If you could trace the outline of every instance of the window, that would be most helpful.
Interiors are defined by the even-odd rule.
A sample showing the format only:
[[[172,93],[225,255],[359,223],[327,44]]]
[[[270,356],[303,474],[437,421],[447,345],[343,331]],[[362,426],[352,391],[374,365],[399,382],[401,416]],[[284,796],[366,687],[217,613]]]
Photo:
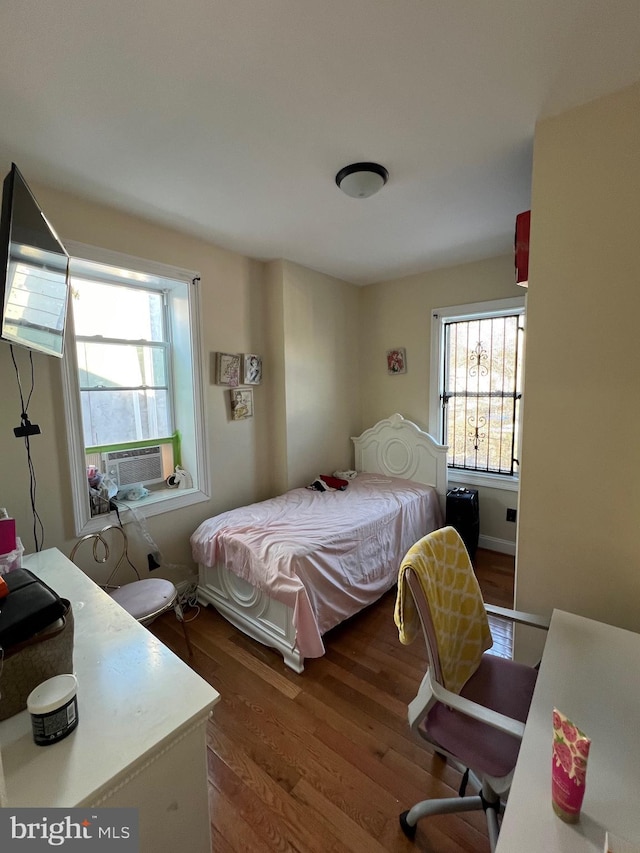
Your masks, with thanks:
[[[85,447],[166,437],[173,432],[173,420],[170,403],[169,370],[170,343],[166,305],[166,292],[118,283],[106,284],[87,276],[72,275],[73,294],[71,303],[73,312],[84,438]]]
[[[89,492],[88,482],[90,471],[112,477],[119,486],[135,475],[150,493],[134,503],[149,515],[208,499],[208,468],[206,461],[202,396],[197,274],[75,244],[69,244],[71,281],[70,318],[63,362],[65,395],[77,534],[101,527],[109,510],[108,501]],[[189,488],[176,491],[168,488],[165,479],[173,473],[176,463],[189,472]]]
[[[448,464],[451,478],[475,482],[480,477],[503,481],[517,481],[522,397],[522,368],[524,317],[524,299],[518,298],[433,310],[432,331],[432,378],[430,400],[430,430],[449,447]]]

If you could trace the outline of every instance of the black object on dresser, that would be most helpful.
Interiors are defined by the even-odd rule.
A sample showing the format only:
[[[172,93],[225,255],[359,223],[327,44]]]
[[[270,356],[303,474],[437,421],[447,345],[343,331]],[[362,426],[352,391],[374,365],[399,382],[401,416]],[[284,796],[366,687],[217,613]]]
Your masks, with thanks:
[[[446,524],[452,526],[457,530],[464,542],[471,559],[474,560],[479,540],[479,509],[478,490],[459,487],[448,490],[446,496]]]

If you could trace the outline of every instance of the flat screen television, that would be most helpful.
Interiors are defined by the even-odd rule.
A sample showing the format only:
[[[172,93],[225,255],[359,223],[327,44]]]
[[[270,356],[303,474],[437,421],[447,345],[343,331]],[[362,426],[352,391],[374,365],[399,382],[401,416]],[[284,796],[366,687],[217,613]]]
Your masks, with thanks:
[[[12,164],[11,170],[4,179],[0,232],[0,305],[2,309],[0,339],[46,354],[62,358],[69,287],[69,257],[63,245],[45,216],[16,165]]]

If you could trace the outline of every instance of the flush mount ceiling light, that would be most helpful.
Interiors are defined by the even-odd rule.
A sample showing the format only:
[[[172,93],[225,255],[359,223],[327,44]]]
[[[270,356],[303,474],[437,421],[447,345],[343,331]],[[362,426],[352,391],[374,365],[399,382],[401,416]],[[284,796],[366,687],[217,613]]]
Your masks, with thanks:
[[[356,198],[366,198],[371,196],[381,189],[388,180],[388,170],[377,163],[365,162],[359,162],[344,167],[337,174],[335,180],[338,187],[348,196]]]

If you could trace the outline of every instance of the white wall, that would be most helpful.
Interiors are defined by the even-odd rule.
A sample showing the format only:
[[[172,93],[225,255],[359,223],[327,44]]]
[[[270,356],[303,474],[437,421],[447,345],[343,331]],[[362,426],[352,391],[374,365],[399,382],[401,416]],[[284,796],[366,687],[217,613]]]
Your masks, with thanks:
[[[640,631],[640,387],[638,361],[640,290],[637,251],[640,216],[640,82],[634,86],[545,121],[536,130],[534,154],[530,280],[528,299],[523,451],[517,555],[516,600],[518,608],[548,612],[557,607]],[[524,638],[517,652],[526,658],[532,650]]]
[[[525,390],[522,486],[519,509],[517,596],[519,606],[535,609],[562,606],[632,627],[640,626],[637,518],[640,507],[640,488],[633,476],[640,460],[636,434],[640,402],[634,352],[640,295],[634,253],[638,229],[640,108],[640,84],[539,124],[536,136]],[[213,493],[210,503],[150,519],[149,528],[169,560],[192,567],[187,537],[203,517],[301,483],[324,468],[352,464],[349,436],[396,411],[427,427],[431,308],[517,295],[511,255],[358,288],[283,261],[265,265],[179,233],[37,185],[35,193],[62,237],[200,271],[202,278],[205,361],[217,350],[265,352],[264,383],[255,389],[255,418],[231,423],[225,389],[207,382],[205,390]],[[44,433],[31,442],[38,479],[38,507],[46,528],[46,545],[68,549],[73,537],[59,366],[56,360],[35,355],[36,387],[30,410]],[[21,412],[8,347],[0,343],[0,379],[4,397],[0,417],[0,449],[3,467],[0,502],[15,514],[28,551],[32,542],[26,463],[23,444],[12,436]],[[513,492],[481,492],[483,534],[506,540],[514,535],[514,526],[504,521],[505,508],[513,505]],[[387,376],[385,350],[406,346],[408,367],[406,375]],[[25,351],[18,353],[24,381],[28,365]]]
[[[63,240],[72,240],[196,271],[201,275],[206,418],[212,489],[211,501],[150,518],[146,524],[168,563],[181,567],[166,573],[177,580],[194,572],[188,537],[202,519],[226,509],[268,497],[280,490],[283,467],[287,480],[298,486],[304,479],[351,463],[349,436],[360,423],[357,372],[357,288],[283,262],[267,265],[125,214],[37,185],[31,188]],[[72,514],[60,365],[57,359],[34,355],[36,386],[29,410],[33,421],[40,424],[43,434],[31,440],[37,479],[37,507],[45,528],[45,547],[58,547],[68,555],[75,538]],[[21,409],[8,344],[0,342],[0,379],[3,395],[0,410],[0,450],[1,458],[0,503],[14,515],[27,552],[34,550],[28,474],[23,442],[13,437],[12,427],[19,425]],[[228,389],[214,384],[210,368],[215,351],[263,353],[264,382],[254,388],[254,418],[231,422]],[[28,352],[17,350],[23,382],[28,384]],[[146,566],[142,541],[138,567]]]
[[[226,507],[246,502],[266,490],[269,471],[266,438],[262,429],[264,406],[268,396],[268,381],[255,389],[255,418],[240,422],[230,422],[225,389],[210,383],[209,361],[211,351],[263,351],[265,347],[263,265],[227,251],[100,206],[36,185],[31,188],[61,237],[197,271],[201,274],[206,409],[213,493],[210,502],[164,514],[147,520],[149,531],[159,545],[167,563],[184,566],[187,574],[193,571],[188,537],[202,518]],[[45,547],[55,546],[68,553],[75,537],[73,524],[59,361],[50,357],[34,356],[36,389],[29,409],[34,421],[40,424],[43,434],[31,440],[38,485],[37,506],[45,527]],[[14,438],[10,428],[18,424],[20,408],[7,344],[0,344],[0,374],[5,401],[0,412],[0,439],[3,473],[0,489],[0,506],[7,506],[15,515],[27,551],[33,551],[32,521],[28,497],[28,475],[22,442]],[[28,353],[18,349],[23,383],[27,375]]]
[[[306,485],[318,475],[348,468],[353,464],[353,448],[349,437],[360,433],[360,403],[358,318],[359,290],[356,286],[304,268],[289,262],[284,262],[284,323],[288,488]]]
[[[287,441],[285,349],[284,310],[284,261],[278,260],[266,264],[267,308],[266,320],[269,330],[267,349],[269,400],[268,442],[271,465],[271,481],[273,493],[282,493],[288,489],[288,464]]]
[[[431,343],[431,313],[434,308],[523,295],[523,289],[514,284],[514,263],[512,254],[486,260],[433,271],[396,280],[374,284],[362,288],[360,298],[362,403],[363,427],[369,426],[394,412],[400,413],[427,429],[429,424],[430,351]],[[509,542],[515,547],[516,525],[506,521],[506,508],[517,506],[517,492],[479,487],[481,535],[495,539],[498,545]],[[386,351],[395,347],[405,347],[407,354],[407,374],[391,376],[387,374]]]

